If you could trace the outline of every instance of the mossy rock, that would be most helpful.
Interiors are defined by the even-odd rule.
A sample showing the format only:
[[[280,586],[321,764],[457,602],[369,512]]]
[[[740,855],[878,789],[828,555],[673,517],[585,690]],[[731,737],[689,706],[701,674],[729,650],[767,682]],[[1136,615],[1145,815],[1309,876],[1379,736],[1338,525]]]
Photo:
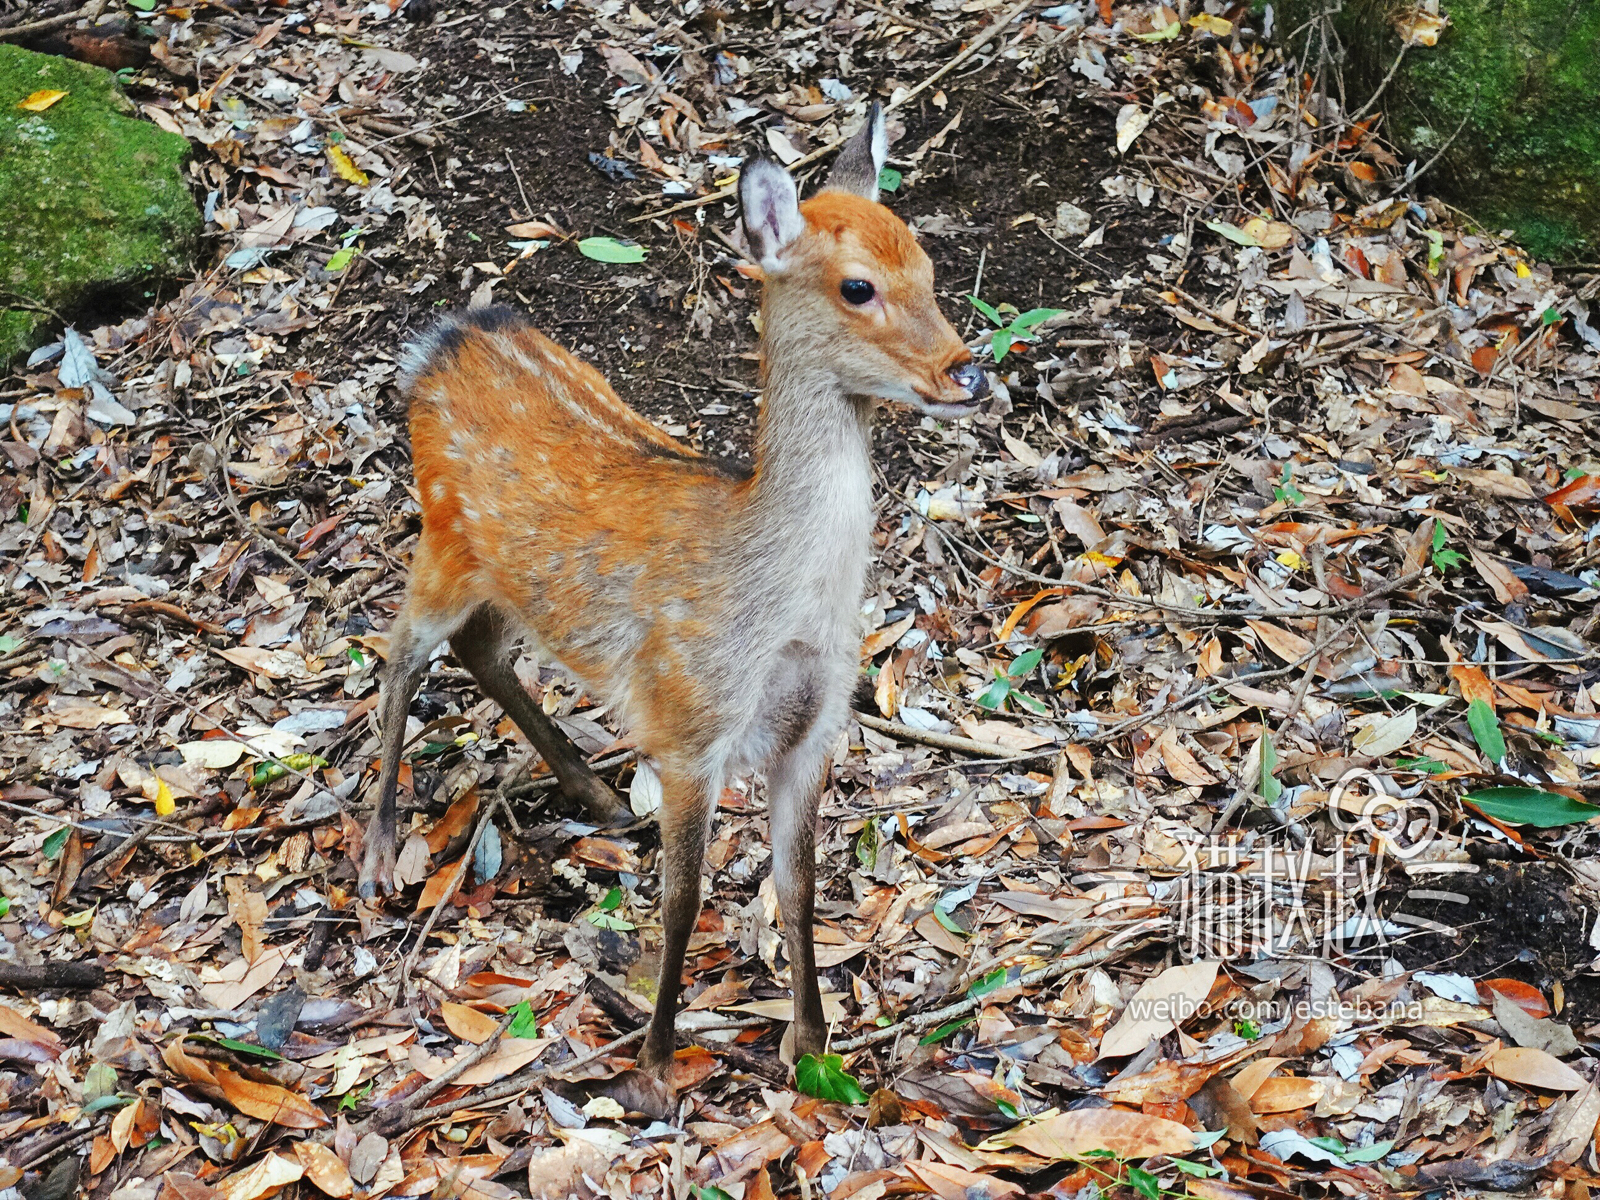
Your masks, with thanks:
[[[124,289],[142,289],[151,282],[186,271],[202,222],[182,172],[191,150],[186,139],[138,119],[110,71],[0,43],[0,240],[0,366],[38,343],[52,312],[61,313]],[[18,104],[41,90],[67,93],[41,112],[25,110]]]
[[[1530,253],[1555,261],[1579,260],[1600,252],[1600,0],[1442,0],[1450,23],[1434,47],[1413,46],[1378,104],[1387,116],[1386,135],[1422,164],[1450,143],[1423,186],[1454,202],[1491,229],[1509,229]],[[1406,0],[1348,0],[1334,22],[1348,53],[1344,79],[1354,107],[1363,104],[1393,65],[1400,46],[1389,14],[1414,7]],[[1323,7],[1321,0],[1286,0],[1280,6],[1280,28],[1294,30]],[[1303,50],[1303,33],[1293,47]]]

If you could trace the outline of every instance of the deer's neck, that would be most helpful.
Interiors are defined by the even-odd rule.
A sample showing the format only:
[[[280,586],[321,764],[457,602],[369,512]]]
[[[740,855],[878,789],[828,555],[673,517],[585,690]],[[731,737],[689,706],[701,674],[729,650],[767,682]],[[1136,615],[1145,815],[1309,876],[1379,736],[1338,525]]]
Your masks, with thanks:
[[[780,346],[768,346],[769,369],[757,439],[756,472],[752,482],[748,514],[763,550],[764,574],[782,595],[813,605],[819,617],[843,620],[859,607],[868,559],[872,521],[869,407],[842,394],[829,372],[815,365],[827,349],[815,346],[808,353]]]

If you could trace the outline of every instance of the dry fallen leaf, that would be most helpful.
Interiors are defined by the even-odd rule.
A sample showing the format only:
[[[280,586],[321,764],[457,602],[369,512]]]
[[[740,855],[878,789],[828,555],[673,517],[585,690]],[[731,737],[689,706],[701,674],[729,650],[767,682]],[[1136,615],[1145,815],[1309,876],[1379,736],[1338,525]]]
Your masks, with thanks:
[[[1215,983],[1219,963],[1214,960],[1174,966],[1147,980],[1130,999],[1121,1017],[1107,1033],[1101,1044],[1099,1057],[1106,1058],[1138,1053],[1152,1042],[1195,1014]]]
[[[1574,1070],[1546,1051],[1529,1047],[1504,1047],[1493,1054],[1487,1065],[1490,1073],[1504,1080],[1532,1088],[1557,1091],[1578,1091],[1589,1083]]]
[[[1017,1146],[1053,1160],[1080,1157],[1095,1150],[1109,1151],[1121,1159],[1141,1159],[1157,1155],[1183,1155],[1194,1148],[1194,1134],[1185,1126],[1170,1120],[1119,1109],[1103,1108],[1076,1110],[1056,1115],[1040,1122],[1024,1125],[992,1141]]]
[[[447,1001],[441,1004],[441,1015],[448,1029],[457,1037],[475,1044],[481,1044],[489,1039],[498,1027],[498,1022],[487,1014],[464,1004]]]
[[[318,1129],[330,1123],[328,1117],[307,1098],[278,1085],[248,1079],[219,1065],[211,1069],[228,1102],[246,1115],[294,1129]]]

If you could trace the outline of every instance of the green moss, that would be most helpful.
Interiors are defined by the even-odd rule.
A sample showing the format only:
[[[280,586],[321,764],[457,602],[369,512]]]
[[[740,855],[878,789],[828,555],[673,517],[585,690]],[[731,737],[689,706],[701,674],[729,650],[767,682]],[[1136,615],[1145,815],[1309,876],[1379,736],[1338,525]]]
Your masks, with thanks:
[[[97,67],[0,44],[0,277],[0,365],[37,342],[38,329],[51,317],[115,289],[138,287],[185,269],[202,223],[182,173],[190,152],[187,141],[136,118],[111,73]],[[43,89],[68,93],[41,113],[20,110],[18,102]]]
[[[1491,229],[1511,228],[1527,250],[1542,258],[1569,259],[1600,252],[1600,0],[1444,0],[1451,24],[1435,47],[1413,47],[1380,104],[1389,117],[1387,136],[1424,162],[1461,129],[1434,170],[1429,186],[1463,207]],[[1400,46],[1386,16],[1405,0],[1349,0],[1336,22],[1350,56],[1345,75],[1355,103],[1363,103],[1391,66]],[[1286,29],[1305,19],[1321,0],[1286,0]]]

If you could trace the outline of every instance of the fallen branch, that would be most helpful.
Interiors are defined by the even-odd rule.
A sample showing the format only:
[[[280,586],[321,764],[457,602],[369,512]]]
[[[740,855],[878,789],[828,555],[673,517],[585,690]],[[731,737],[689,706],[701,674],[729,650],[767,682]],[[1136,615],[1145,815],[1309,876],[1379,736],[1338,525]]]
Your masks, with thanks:
[[[488,1038],[471,1052],[454,1063],[439,1075],[424,1084],[399,1104],[377,1111],[354,1131],[356,1140],[368,1133],[377,1133],[387,1138],[412,1127],[415,1123],[410,1120],[411,1114],[425,1106],[425,1102],[447,1087],[468,1070],[490,1056],[496,1049],[503,1035],[518,1015],[514,1009],[508,1011]]]
[[[48,962],[36,965],[0,963],[0,986],[13,987],[27,991],[43,989],[90,990],[104,986],[106,978],[104,969],[92,962]]]
[[[903,741],[908,741],[946,750],[987,758],[997,758],[1007,761],[1018,761],[1055,756],[1060,750],[1056,747],[1020,754],[997,743],[990,743],[955,735],[919,729],[858,711],[853,714],[858,722],[866,727]]]
[[[50,32],[71,24],[81,18],[97,16],[105,5],[105,0],[91,0],[91,2],[69,13],[0,29],[0,41],[9,41]]]
[[[1021,0],[981,32],[978,36],[947,63],[910,90],[892,99],[885,107],[885,112],[891,112],[901,107],[970,58],[1015,20],[1034,0]],[[708,195],[680,202],[671,206],[630,218],[629,224],[646,221],[701,207],[734,196],[737,191],[737,181]],[[809,165],[839,148],[849,138],[840,137],[786,165],[790,171]]]
[[[969,997],[961,1001],[833,1044],[830,1048],[834,1053],[849,1053],[908,1033],[918,1034],[974,1010],[985,1001],[983,997]],[[1014,986],[1027,987],[1049,982],[1075,970],[1103,963],[1153,944],[1154,938],[1116,945],[1109,944],[1087,952],[1062,959],[1021,977]]]
[[[525,1068],[498,1084],[476,1090],[463,1102],[452,1102],[420,1108],[406,1107],[405,1117],[406,1123],[393,1129],[389,1136],[448,1117],[465,1105],[480,1106],[520,1095],[547,1078],[555,1078],[609,1056],[618,1050],[642,1038],[648,1026],[641,1027],[569,1062],[550,1066],[539,1064]]]

